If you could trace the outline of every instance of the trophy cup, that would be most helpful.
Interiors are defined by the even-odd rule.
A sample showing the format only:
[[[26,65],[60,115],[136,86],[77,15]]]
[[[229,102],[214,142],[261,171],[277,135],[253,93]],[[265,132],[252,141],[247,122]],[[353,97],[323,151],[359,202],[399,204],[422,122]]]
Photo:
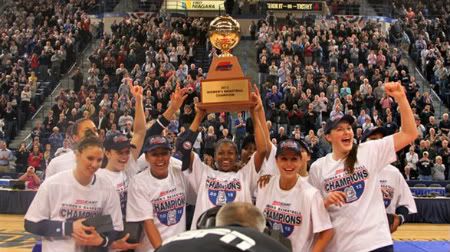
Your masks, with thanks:
[[[201,100],[197,106],[201,109],[203,109],[210,113],[213,112],[235,112],[247,110],[255,104],[250,99],[251,86],[249,77],[245,77],[237,58],[230,53],[230,50],[236,46],[240,39],[240,26],[238,22],[229,16],[220,16],[211,21],[209,28],[209,37],[211,44],[222,52],[219,56],[213,58],[206,79],[201,82]]]

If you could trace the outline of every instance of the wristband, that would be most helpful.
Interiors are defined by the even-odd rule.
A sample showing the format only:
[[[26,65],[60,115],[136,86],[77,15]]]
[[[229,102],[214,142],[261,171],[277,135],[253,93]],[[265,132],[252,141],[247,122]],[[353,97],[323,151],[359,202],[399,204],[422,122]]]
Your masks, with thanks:
[[[170,124],[170,120],[166,119],[164,116],[160,116],[157,120],[158,124],[162,125],[160,126],[164,128],[165,128]]]
[[[176,150],[177,156],[181,159],[182,163],[182,171],[183,171],[189,168],[191,159],[191,153],[193,145],[195,142],[198,136],[199,132],[193,132],[192,130],[188,129],[183,134],[178,137],[176,144]]]
[[[100,235],[103,239],[102,244],[101,242],[100,247],[107,247],[108,245],[108,241],[109,241],[108,237],[101,234]]]

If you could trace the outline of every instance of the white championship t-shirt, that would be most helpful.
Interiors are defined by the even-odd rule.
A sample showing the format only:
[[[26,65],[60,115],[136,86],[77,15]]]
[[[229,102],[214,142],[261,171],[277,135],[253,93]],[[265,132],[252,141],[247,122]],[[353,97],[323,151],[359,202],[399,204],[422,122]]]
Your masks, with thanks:
[[[109,169],[104,168],[97,170],[96,174],[100,174],[104,177],[108,178],[118,194],[120,199],[120,204],[124,220],[126,215],[126,210],[127,194],[129,183],[131,178],[136,175],[138,171],[138,167],[136,161],[131,155],[123,171],[118,171],[118,172],[107,170]]]
[[[410,214],[417,213],[416,205],[413,197],[409,187],[404,178],[398,169],[392,165],[388,165],[380,172],[379,177],[385,208],[386,206],[386,212],[390,214],[395,214],[396,208],[400,206],[404,206],[408,209]]]
[[[74,168],[75,160],[75,153],[71,150],[63,154],[52,159],[46,169],[45,176],[46,179],[60,172]]]
[[[293,252],[311,251],[314,239],[314,234],[332,228],[331,221],[328,213],[324,206],[323,199],[318,190],[312,186],[303,178],[299,177],[294,187],[288,191],[281,189],[279,185],[280,176],[273,176],[265,187],[259,189],[258,196],[256,202],[256,207],[262,211],[267,220],[272,226],[273,230],[278,230],[287,238],[291,240]]]
[[[280,175],[280,173],[276,163],[276,155],[277,147],[273,144],[271,143],[272,146],[271,151],[268,158],[264,160],[263,164],[259,173],[261,176],[266,175],[271,175],[273,176]]]
[[[203,212],[213,207],[236,201],[252,203],[252,197],[251,196],[252,190],[255,186],[258,179],[258,175],[255,169],[254,160],[254,154],[247,164],[237,172],[224,172],[212,169],[201,161],[197,154],[194,154],[194,159],[192,167],[193,171],[189,176],[189,180],[197,196],[194,215],[191,227],[191,229],[196,229],[197,220]]]
[[[186,192],[188,184],[184,174],[178,169],[170,165],[168,166],[168,176],[163,179],[156,179],[151,173],[150,168],[134,176],[130,184],[128,192],[127,211],[126,221],[131,222],[137,222],[152,219],[160,234],[163,241],[170,237],[185,231],[186,227],[186,217],[185,210],[187,196]],[[143,246],[135,250],[137,252],[146,252],[154,250],[144,230],[142,240]]]
[[[333,205],[328,208],[329,213],[336,233],[327,248],[327,251],[347,251],[358,252],[369,251],[393,244],[390,233],[381,193],[378,175],[383,168],[396,160],[396,153],[394,147],[394,140],[392,136],[388,136],[382,139],[366,142],[359,145],[354,173],[350,176],[344,169],[344,160],[334,160],[331,153],[319,159],[312,164],[309,175],[309,182],[320,191],[325,199],[330,191],[341,191],[346,193],[347,201],[345,205],[341,207]]]
[[[43,220],[64,221],[73,221],[82,218],[87,218],[99,215],[111,215],[115,231],[123,231],[123,224],[121,211],[119,205],[119,199],[118,195],[112,186],[109,180],[97,174],[90,185],[84,186],[78,183],[73,174],[72,169],[59,173],[45,180],[40,187],[29,208],[25,216],[25,219],[35,223]],[[75,245],[75,241],[69,235],[61,238],[47,237],[42,237],[42,251],[51,252],[72,251],[83,252],[85,247]]]

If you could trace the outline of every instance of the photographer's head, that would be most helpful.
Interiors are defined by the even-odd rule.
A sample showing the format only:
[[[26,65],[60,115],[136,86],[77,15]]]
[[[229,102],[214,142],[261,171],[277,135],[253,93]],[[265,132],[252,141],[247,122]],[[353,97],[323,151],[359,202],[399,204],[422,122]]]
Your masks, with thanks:
[[[216,219],[216,227],[237,225],[239,226],[252,228],[262,232],[264,231],[266,224],[265,218],[263,214],[260,210],[250,203],[244,202],[233,202],[225,205],[221,207],[217,214]]]

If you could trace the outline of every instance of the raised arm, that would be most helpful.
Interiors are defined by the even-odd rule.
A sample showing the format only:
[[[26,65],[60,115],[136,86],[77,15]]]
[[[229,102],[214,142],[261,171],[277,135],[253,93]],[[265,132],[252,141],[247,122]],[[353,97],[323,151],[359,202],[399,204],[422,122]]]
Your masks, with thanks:
[[[404,89],[399,82],[390,82],[385,84],[385,90],[388,95],[393,97],[398,104],[400,112],[401,118],[401,127],[399,132],[394,134],[394,145],[395,151],[399,151],[408,145],[415,140],[418,136],[417,128],[416,127],[413,113],[409,103],[406,96]]]
[[[188,169],[192,170],[192,166],[194,158],[192,150],[193,143],[195,142],[199,133],[198,129],[199,129],[201,123],[206,114],[206,111],[200,109],[196,106],[195,108],[196,114],[194,119],[188,130],[185,131],[183,135],[178,138],[176,148],[176,153],[180,153],[178,154],[181,155],[182,163],[182,170]]]
[[[250,113],[253,120],[253,124],[255,136],[256,151],[254,155],[254,161],[256,172],[259,172],[265,158],[268,147],[268,142],[265,130],[267,128],[265,120],[261,121],[262,114],[264,114],[264,110],[262,102],[259,92],[255,84],[254,86],[255,90],[251,95],[251,99],[255,104],[255,106],[250,108]]]
[[[260,125],[264,133],[266,143],[265,145],[266,151],[265,149],[266,154],[265,158],[268,159],[272,149],[272,143],[270,138],[270,134],[266,121],[266,117],[264,109],[263,110],[264,107],[262,105],[262,109],[259,110],[257,114],[258,117],[261,124],[262,125]],[[259,98],[261,101],[261,96],[259,90],[255,84],[254,86],[255,92],[256,94]]]
[[[167,120],[171,120],[172,116],[179,110],[187,97],[187,89],[185,88],[181,89],[179,84],[177,84],[175,90],[171,95],[170,103],[169,106],[163,114],[162,116]]]
[[[146,139],[151,136],[155,135],[159,135],[169,124],[172,117],[175,112],[180,108],[187,97],[187,93],[186,95],[187,89],[183,88],[182,90],[179,85],[177,85],[175,91],[172,93],[170,102],[169,106],[160,118],[157,119],[156,123],[155,123],[147,130],[145,138]]]
[[[132,148],[131,151],[132,157],[136,160],[138,159],[145,139],[146,133],[146,129],[145,125],[146,123],[144,110],[143,105],[143,88],[140,86],[133,86],[132,81],[129,82],[130,88],[130,93],[134,96],[135,100],[135,113],[133,129],[133,136],[130,142],[137,148]]]

